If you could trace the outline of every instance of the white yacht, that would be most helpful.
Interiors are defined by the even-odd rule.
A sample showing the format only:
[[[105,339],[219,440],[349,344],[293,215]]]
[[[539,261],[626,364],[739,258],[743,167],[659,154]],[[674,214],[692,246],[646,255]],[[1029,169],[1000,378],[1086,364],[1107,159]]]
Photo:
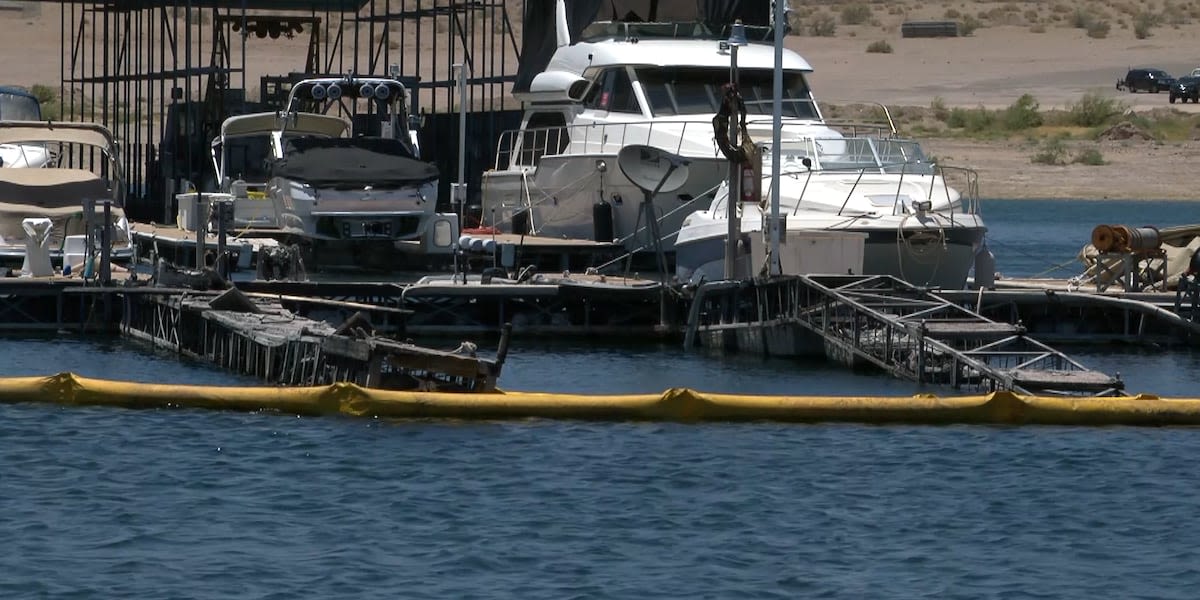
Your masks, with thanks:
[[[134,257],[130,227],[124,212],[125,181],[113,136],[105,126],[92,123],[30,121],[0,121],[0,144],[24,147],[37,146],[53,149],[55,155],[65,157],[63,162],[43,168],[0,168],[0,259],[7,263],[21,262],[25,257],[31,222],[37,221],[52,262],[62,262],[66,255],[79,253],[68,261],[75,267],[90,254],[97,255],[102,234],[104,201],[109,200],[110,259],[116,262],[128,262]],[[83,209],[89,201],[95,209],[90,219]]]
[[[700,23],[596,22],[585,28],[579,40],[569,40],[564,18],[559,18],[559,45],[545,70],[533,77],[528,91],[513,94],[526,105],[520,129],[503,133],[498,145],[495,167],[482,173],[480,222],[504,230],[547,236],[623,242],[628,249],[651,248],[640,206],[643,194],[618,169],[617,154],[627,145],[649,145],[683,157],[689,162],[687,181],[678,189],[653,199],[665,250],[671,251],[685,216],[706,206],[730,169],[715,140],[713,120],[722,106],[725,83],[730,81],[732,47]],[[747,131],[753,140],[771,139],[774,47],[764,43],[750,43],[737,49],[739,89],[747,108]],[[805,80],[812,67],[799,55],[787,50],[783,57],[785,109],[783,129],[787,138],[836,136],[826,124]]]
[[[962,289],[987,231],[979,213],[977,176],[969,169],[942,167],[929,162],[917,142],[891,137],[814,137],[785,140],[780,147],[780,211],[785,235],[797,232],[837,232],[858,234],[863,238],[861,274],[889,274],[919,286]],[[724,186],[707,209],[690,214],[684,221],[676,246],[676,275],[681,281],[722,280],[729,219],[728,195]],[[770,211],[772,151],[763,145],[763,195],[754,202],[739,202],[738,213],[742,236],[762,235]],[[765,265],[750,265],[751,275],[761,271]]]

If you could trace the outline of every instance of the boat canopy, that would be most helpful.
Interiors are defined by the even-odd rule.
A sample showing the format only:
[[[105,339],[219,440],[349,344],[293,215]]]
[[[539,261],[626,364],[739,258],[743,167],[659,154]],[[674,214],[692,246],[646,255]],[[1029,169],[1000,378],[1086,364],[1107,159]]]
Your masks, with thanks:
[[[32,121],[1,121],[0,126],[0,144],[16,144],[46,142],[73,143],[98,147],[111,154],[116,145],[110,131],[102,125],[91,123]]]
[[[328,138],[302,137],[288,140],[283,158],[273,162],[270,175],[303,182],[319,187],[352,188],[361,187],[392,188],[410,185],[418,185],[436,180],[440,176],[436,166],[414,158],[409,149],[401,140],[386,138]]]

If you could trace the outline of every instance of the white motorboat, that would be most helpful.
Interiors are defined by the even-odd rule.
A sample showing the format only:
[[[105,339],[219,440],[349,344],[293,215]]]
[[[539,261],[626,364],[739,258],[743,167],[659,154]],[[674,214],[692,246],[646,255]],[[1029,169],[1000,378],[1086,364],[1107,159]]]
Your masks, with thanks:
[[[546,236],[623,242],[628,249],[652,248],[640,207],[642,192],[617,169],[617,154],[628,145],[650,145],[683,157],[689,162],[689,179],[678,189],[653,199],[665,250],[670,252],[685,216],[707,204],[730,169],[715,140],[713,119],[721,109],[731,74],[732,46],[700,23],[595,22],[583,30],[579,40],[569,40],[564,17],[558,19],[560,43],[546,69],[533,78],[527,91],[513,93],[526,106],[521,127],[500,136],[494,168],[483,172],[481,183],[481,222],[501,229]],[[763,43],[750,43],[737,49],[739,89],[747,107],[746,129],[753,140],[771,138],[774,47]],[[813,69],[799,54],[785,50],[783,57],[785,107],[783,125],[785,139],[837,136],[825,122],[812,96],[805,76]]]
[[[977,176],[969,169],[942,167],[928,161],[917,141],[882,137],[815,137],[783,141],[780,150],[780,211],[785,235],[800,232],[838,232],[859,234],[863,237],[861,273],[892,275],[918,286],[962,289],[987,232],[979,212]],[[694,282],[724,279],[726,241],[729,228],[728,194],[724,186],[707,209],[690,214],[684,221],[676,246],[676,275],[680,280]],[[770,148],[763,146],[763,194],[758,201],[739,203],[740,230],[746,239],[766,231],[772,165]],[[764,265],[750,265],[750,275],[762,272]]]
[[[220,191],[214,198],[232,201],[234,209],[233,227],[237,229],[260,228],[279,229],[281,209],[274,196],[267,194],[271,162],[284,157],[284,150],[293,139],[303,137],[327,139],[349,136],[351,128],[350,122],[341,116],[302,112],[289,113],[273,112],[263,112],[229,117],[222,123],[220,135],[212,141],[212,159]],[[188,193],[180,196],[181,206],[193,206]]]
[[[213,141],[213,159],[223,193],[233,197],[235,225],[280,229],[318,242],[355,248],[387,246],[398,251],[449,254],[458,236],[457,215],[436,213],[439,172],[436,166],[420,159],[414,131],[409,130],[408,91],[400,81],[389,77],[347,77],[302,79],[291,87],[285,111],[231,117],[222,124],[222,135]],[[265,168],[257,167],[255,154],[266,156]]]
[[[110,259],[115,262],[129,262],[133,256],[132,238],[124,210],[126,187],[116,145],[110,131],[102,125],[90,123],[28,121],[0,121],[0,143],[23,147],[44,146],[63,159],[45,168],[0,168],[0,258],[7,263],[20,262],[25,258],[30,221],[41,222],[39,234],[47,237],[41,242],[49,251],[51,261],[62,262],[67,254],[73,267],[77,267],[89,254],[98,255],[104,227],[104,203],[108,201]],[[91,216],[83,209],[89,205],[95,207]]]
[[[0,121],[38,121],[42,120],[40,103],[34,95],[20,88],[0,86]],[[55,158],[46,144],[37,143],[25,144],[6,144],[0,144],[0,167],[21,168],[34,168],[47,166]]]

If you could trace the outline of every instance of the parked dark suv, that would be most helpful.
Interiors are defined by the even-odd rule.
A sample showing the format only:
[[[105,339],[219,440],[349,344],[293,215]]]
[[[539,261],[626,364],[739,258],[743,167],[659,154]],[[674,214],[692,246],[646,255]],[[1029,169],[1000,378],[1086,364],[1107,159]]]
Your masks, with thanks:
[[[1117,81],[1116,86],[1118,90],[1126,89],[1131,92],[1143,91],[1157,93],[1161,91],[1170,91],[1176,80],[1169,74],[1161,69],[1151,68],[1135,68],[1129,70],[1123,79]]]
[[[1178,99],[1182,102],[1186,103],[1189,99],[1194,103],[1200,103],[1200,77],[1194,76],[1185,76],[1179,78],[1176,83],[1170,90],[1169,102],[1173,103]]]

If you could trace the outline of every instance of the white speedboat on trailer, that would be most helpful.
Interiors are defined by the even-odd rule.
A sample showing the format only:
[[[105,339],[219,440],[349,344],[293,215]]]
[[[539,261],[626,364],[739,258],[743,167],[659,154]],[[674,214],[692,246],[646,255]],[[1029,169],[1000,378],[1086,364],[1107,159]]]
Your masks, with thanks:
[[[650,248],[640,205],[643,193],[619,171],[616,159],[621,149],[629,145],[651,145],[689,160],[689,178],[679,189],[653,199],[665,250],[672,251],[676,234],[686,215],[708,204],[719,183],[728,177],[729,167],[714,138],[713,119],[722,108],[724,86],[731,78],[731,45],[702,23],[595,22],[584,29],[579,40],[569,40],[563,15],[558,20],[560,44],[545,70],[533,77],[528,90],[513,95],[526,105],[521,128],[504,133],[499,141],[494,168],[483,172],[481,184],[481,222],[498,228],[547,236],[622,242],[630,249]],[[737,48],[739,87],[748,107],[747,131],[754,140],[769,139],[772,129],[774,46],[755,42]],[[824,121],[805,79],[812,67],[796,52],[784,51],[784,138],[836,136]]]
[[[929,162],[916,141],[897,138],[857,137],[810,138],[786,140],[780,147],[780,212],[787,238],[808,232],[851,233],[863,237],[861,273],[891,275],[919,286],[959,289],[963,287],[987,232],[979,211],[977,175],[969,169],[940,166]],[[729,226],[728,191],[723,187],[708,209],[691,213],[683,223],[676,246],[676,276],[683,281],[719,280],[724,277],[726,243]],[[770,210],[771,149],[763,146],[763,195],[755,201],[739,203],[740,230],[745,238],[763,235]],[[759,274],[765,265],[751,264],[749,275]]]
[[[40,101],[34,95],[20,88],[0,86],[0,121],[42,121]],[[20,144],[2,143],[0,147],[0,167],[19,168],[34,168],[48,166],[55,158],[47,145],[42,143]]]
[[[44,168],[0,168],[0,259],[9,264],[21,263],[25,257],[31,226],[36,227],[36,235],[45,236],[38,242],[48,249],[51,261],[61,263],[68,254],[73,268],[90,253],[99,254],[99,241],[103,239],[105,199],[109,201],[109,254],[112,262],[127,263],[134,257],[129,223],[124,212],[126,185],[114,139],[110,131],[102,125],[90,123],[28,121],[0,121],[0,144],[24,147],[43,146],[61,159]],[[89,217],[83,209],[89,201],[95,212]],[[88,241],[92,241],[92,249],[85,247]]]
[[[458,236],[458,215],[437,214],[438,167],[421,160],[415,134],[409,130],[408,90],[394,78],[349,76],[305,79],[293,85],[283,112],[235,116],[222,124],[222,137],[214,140],[214,164],[224,192],[234,197],[236,219],[238,203],[248,207],[241,211],[247,226],[271,226],[316,242],[366,250],[384,245],[405,253],[451,253]],[[239,153],[249,139],[265,137],[266,169],[256,173]],[[273,223],[253,223],[268,212],[275,218]]]

